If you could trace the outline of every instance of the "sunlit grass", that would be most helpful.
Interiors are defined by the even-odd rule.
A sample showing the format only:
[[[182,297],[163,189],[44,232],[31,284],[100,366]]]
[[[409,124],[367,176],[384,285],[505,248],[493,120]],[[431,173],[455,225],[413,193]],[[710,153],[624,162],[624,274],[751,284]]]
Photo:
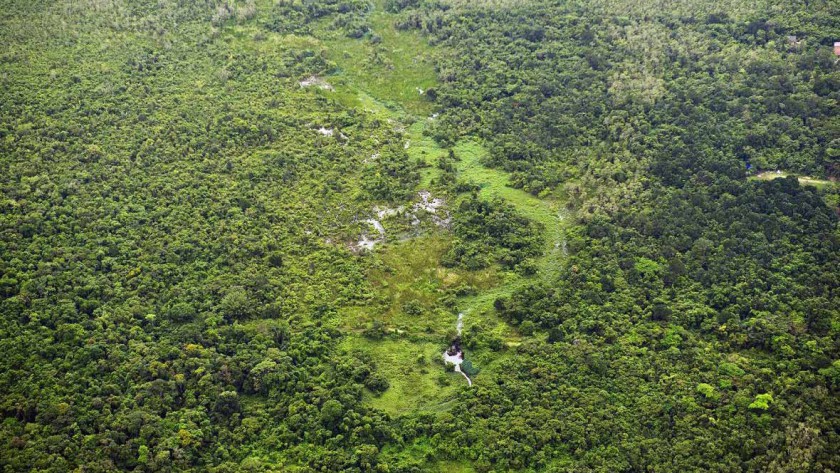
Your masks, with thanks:
[[[380,395],[365,393],[365,402],[392,415],[422,411],[448,410],[458,389],[467,389],[460,375],[444,370],[440,354],[453,335],[458,312],[464,312],[465,331],[479,325],[486,334],[503,339],[508,348],[498,352],[485,348],[469,351],[470,360],[482,370],[475,383],[492,382],[503,360],[515,355],[514,347],[526,341],[515,329],[499,318],[493,307],[493,302],[540,278],[550,278],[555,275],[562,257],[561,244],[567,219],[560,202],[540,198],[510,186],[507,172],[485,167],[482,163],[488,152],[479,141],[465,139],[454,146],[458,179],[480,186],[479,196],[485,199],[502,198],[524,216],[541,224],[544,229],[545,247],[543,256],[537,259],[538,275],[527,277],[495,267],[476,272],[442,267],[441,258],[451,245],[451,234],[441,231],[380,246],[370,255],[367,276],[373,297],[364,304],[340,309],[337,325],[345,334],[342,349],[367,353],[376,364],[376,370],[388,380],[390,387]],[[424,133],[431,120],[432,104],[417,89],[425,91],[437,84],[430,48],[423,37],[414,31],[397,31],[393,25],[393,18],[378,5],[370,18],[372,33],[368,38],[350,39],[331,32],[318,35],[326,39],[319,45],[338,70],[325,78],[336,90],[315,92],[403,129],[408,158],[426,163],[418,189],[434,190],[434,182],[442,173],[436,166],[439,158],[450,152]],[[435,465],[448,471],[472,471],[465,464],[448,463]],[[450,201],[450,211],[458,201]]]
[[[797,176],[798,182],[802,185],[810,185],[821,189],[830,186],[837,185],[837,182],[826,180],[818,179],[806,176]],[[750,177],[750,179],[757,180],[772,180],[789,176],[790,174],[786,172],[780,172],[766,171]]]
[[[369,38],[353,39],[333,34],[333,38],[325,42],[327,49],[327,57],[339,66],[338,74],[352,81],[353,86],[374,97],[388,108],[401,108],[410,113],[424,117],[431,113],[432,105],[420,91],[424,92],[438,83],[433,67],[432,52],[425,38],[415,31],[400,31],[395,28],[393,16],[381,11],[374,11],[370,17],[372,32]]]
[[[342,348],[349,351],[357,351],[367,354],[376,364],[376,371],[387,378],[390,386],[385,392],[378,396],[368,392],[364,396],[368,404],[394,416],[421,411],[436,411],[448,409],[448,403],[453,400],[456,391],[467,387],[462,377],[454,372],[448,372],[444,370],[441,356],[445,343],[426,341],[412,341],[405,338],[394,337],[375,341],[356,335],[345,337]]]
[[[482,291],[497,286],[499,277],[495,268],[473,271],[441,267],[439,263],[441,257],[450,246],[449,236],[442,234],[431,234],[392,244],[370,256],[375,259],[367,276],[376,295],[373,301],[360,306],[345,308],[341,314],[344,329],[361,332],[377,321],[388,331],[405,333],[411,336],[434,336],[443,341],[454,327],[457,314],[443,302],[448,290],[469,287]],[[406,308],[411,306],[416,307],[413,311]]]
[[[480,186],[480,195],[485,198],[501,198],[510,203],[525,217],[542,224],[545,234],[545,246],[543,256],[537,261],[543,276],[552,276],[558,267],[558,259],[563,256],[561,250],[565,225],[568,221],[568,214],[558,202],[539,198],[520,189],[509,187],[509,176],[506,172],[483,166],[481,162],[487,152],[479,143],[467,140],[459,142],[454,149],[459,160],[458,169],[460,179]]]

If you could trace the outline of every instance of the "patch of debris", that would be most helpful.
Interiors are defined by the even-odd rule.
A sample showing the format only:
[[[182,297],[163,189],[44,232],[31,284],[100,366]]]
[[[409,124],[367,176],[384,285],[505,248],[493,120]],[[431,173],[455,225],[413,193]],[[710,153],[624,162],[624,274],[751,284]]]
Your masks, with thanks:
[[[443,353],[444,364],[450,364],[454,365],[454,371],[461,374],[468,381],[468,386],[472,386],[472,381],[466,373],[462,371],[461,366],[464,362],[464,352],[461,347],[461,335],[463,324],[463,313],[459,313],[456,326],[458,335],[452,342],[448,350]]]
[[[407,130],[403,124],[396,121],[390,118],[389,118],[385,120],[389,125],[393,125],[393,130],[397,133],[403,133]]]
[[[351,244],[350,249],[355,252],[368,251],[372,251],[377,244],[383,242],[385,239],[385,230],[380,221],[376,219],[366,219],[365,222],[372,226],[376,231],[378,235],[372,236],[366,232],[362,232],[358,240],[355,244]]]
[[[412,208],[414,220],[413,225],[419,224],[419,220],[415,214],[420,210],[432,215],[432,220],[435,225],[444,228],[449,228],[451,224],[451,217],[448,211],[444,209],[446,203],[444,199],[440,198],[434,198],[430,192],[424,190],[419,192],[420,202],[415,203]]]
[[[375,246],[380,240],[369,238],[364,233],[362,235],[355,245],[351,246],[351,250],[356,252],[367,251],[372,251]]]
[[[420,201],[414,203],[408,210],[404,205],[395,208],[374,206],[372,210],[375,216],[364,220],[369,226],[367,230],[363,230],[357,240],[349,245],[350,250],[356,253],[373,250],[377,244],[385,242],[387,232],[381,222],[388,218],[403,215],[410,217],[412,227],[420,225],[422,215],[429,215],[432,221],[436,226],[449,229],[451,222],[451,216],[445,208],[445,199],[433,197],[431,193],[425,190],[418,192]]]
[[[313,75],[299,82],[300,88],[312,87],[316,87],[322,90],[334,91],[334,87],[319,76]]]
[[[315,131],[320,134],[324,136],[331,137],[335,136],[336,133],[334,129],[322,126],[315,130]],[[346,142],[350,139],[347,136],[340,132],[339,131],[338,136],[341,140]]]
[[[405,210],[405,206],[400,206],[396,208],[383,207],[383,208],[378,207],[374,207],[374,211],[380,219],[384,219],[384,218],[400,214]]]
[[[385,234],[385,232],[384,228],[379,220],[373,219],[367,219],[365,222],[372,225],[376,230],[379,234],[380,237],[384,238]]]

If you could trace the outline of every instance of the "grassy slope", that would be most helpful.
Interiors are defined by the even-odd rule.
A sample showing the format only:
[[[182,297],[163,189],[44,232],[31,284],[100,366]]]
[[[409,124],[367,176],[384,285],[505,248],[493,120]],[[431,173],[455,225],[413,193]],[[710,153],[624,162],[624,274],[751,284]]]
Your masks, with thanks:
[[[530,280],[512,273],[501,273],[496,269],[474,272],[446,269],[439,265],[440,256],[448,249],[449,236],[443,233],[385,245],[374,251],[372,268],[368,275],[374,290],[373,302],[364,306],[345,308],[337,325],[348,334],[343,344],[345,349],[367,353],[377,362],[377,370],[389,380],[390,388],[380,396],[368,395],[370,404],[393,415],[414,411],[436,411],[447,408],[456,391],[465,388],[463,380],[456,374],[444,372],[440,362],[440,351],[454,332],[456,313],[444,307],[442,300],[445,290],[465,285],[477,288],[477,294],[457,299],[457,310],[465,313],[465,328],[478,323],[500,336],[510,345],[518,345],[520,337],[515,330],[496,317],[491,305],[497,297],[508,294]],[[377,45],[368,39],[352,40],[325,29],[317,34],[328,58],[337,64],[338,72],[326,78],[335,91],[311,90],[403,128],[409,156],[432,165],[424,170],[419,189],[428,189],[439,172],[433,165],[438,157],[448,152],[423,133],[431,119],[432,105],[418,90],[436,86],[436,77],[433,67],[433,51],[424,38],[413,31],[398,31],[393,26],[393,18],[378,5],[370,17],[373,34],[382,38]],[[460,179],[480,185],[480,196],[487,198],[501,197],[512,204],[525,216],[543,224],[546,230],[545,255],[539,259],[539,277],[548,277],[556,271],[562,247],[564,215],[558,203],[537,198],[521,190],[508,187],[508,173],[484,167],[481,163],[487,152],[479,142],[464,140],[454,146]],[[483,370],[479,378],[490,379],[498,362],[511,354],[485,351],[470,352],[473,362]],[[380,321],[386,334],[383,340],[373,340],[361,334],[374,321]],[[408,301],[417,301],[424,310],[420,316],[410,316],[402,309]]]
[[[370,404],[393,415],[414,411],[443,409],[461,387],[459,375],[443,371],[440,355],[449,331],[454,329],[456,315],[438,308],[443,289],[465,278],[472,282],[482,278],[492,278],[492,274],[476,275],[442,270],[438,265],[439,258],[449,245],[446,236],[431,236],[387,245],[370,255],[375,261],[368,275],[375,292],[372,304],[344,309],[338,322],[348,335],[343,343],[344,349],[366,353],[377,363],[377,370],[389,380],[390,388],[378,397],[368,393],[367,398]],[[398,32],[385,12],[379,7],[370,15],[373,33],[383,38],[380,44],[374,44],[368,39],[354,40],[325,31],[322,35],[328,58],[338,65],[338,72],[326,79],[336,88],[334,92],[317,91],[391,123],[398,129],[404,128],[410,156],[417,158],[423,149],[430,155],[444,152],[434,142],[422,135],[425,118],[430,113],[431,105],[416,89],[425,90],[436,83],[429,47],[424,38],[414,32]],[[387,333],[385,340],[371,340],[360,333],[374,321],[380,322]],[[418,301],[424,310],[423,315],[412,317],[404,313],[402,305],[409,301]]]
[[[340,66],[340,76],[348,80],[348,85],[364,92],[395,112],[404,111],[415,116],[427,116],[431,111],[431,105],[417,89],[425,91],[436,84],[436,76],[433,69],[432,52],[425,39],[413,32],[400,32],[394,27],[392,17],[378,8],[370,15],[370,23],[375,35],[381,36],[381,43],[375,44],[368,39],[356,40],[340,37],[328,41],[327,57]]]

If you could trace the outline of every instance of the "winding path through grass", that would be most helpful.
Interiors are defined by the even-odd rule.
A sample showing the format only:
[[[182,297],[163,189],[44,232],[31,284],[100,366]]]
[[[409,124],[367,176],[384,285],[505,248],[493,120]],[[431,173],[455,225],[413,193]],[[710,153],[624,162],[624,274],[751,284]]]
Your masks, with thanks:
[[[321,36],[328,57],[338,65],[338,72],[327,79],[335,88],[335,92],[319,91],[349,106],[394,124],[395,128],[403,128],[409,156],[413,159],[421,159],[430,165],[423,172],[420,189],[427,189],[440,174],[435,165],[438,158],[449,153],[423,132],[432,121],[433,105],[417,89],[425,90],[437,84],[433,58],[434,52],[423,37],[415,31],[400,31],[393,27],[394,17],[384,11],[380,4],[370,16],[373,33],[381,37],[381,42],[375,43],[366,39],[354,40],[324,32]],[[480,143],[471,139],[462,139],[452,149],[458,158],[457,169],[459,179],[478,185],[480,197],[488,199],[500,198],[510,203],[524,216],[541,224],[544,229],[544,253],[537,260],[538,274],[528,277],[510,272],[500,273],[497,283],[473,295],[459,298],[458,305],[468,326],[483,320],[494,327],[493,331],[509,345],[516,345],[521,338],[517,331],[498,318],[492,306],[496,298],[510,295],[518,288],[541,279],[551,280],[558,274],[565,247],[565,226],[569,219],[560,201],[539,198],[519,189],[509,187],[509,174],[503,171],[486,167],[482,164],[488,152]],[[391,383],[391,388],[380,396],[368,399],[374,406],[396,415],[407,410],[439,410],[449,403],[457,386],[435,387],[439,374],[418,364],[418,353],[429,353],[451,326],[445,326],[426,333],[409,330],[400,338],[372,341],[357,334],[348,338],[344,345],[351,349],[364,349],[388,364],[379,367]],[[487,353],[484,368],[492,372],[492,365],[509,353]]]
[[[509,174],[503,171],[483,166],[480,161],[486,156],[487,152],[481,145],[473,141],[462,141],[455,146],[455,153],[461,160],[458,165],[459,178],[480,186],[479,196],[489,199],[499,197],[511,204],[524,216],[543,225],[544,251],[542,256],[537,259],[538,272],[536,278],[551,280],[557,276],[560,268],[560,259],[564,256],[565,242],[565,225],[568,220],[568,215],[559,202],[541,199],[526,192],[509,186]],[[485,317],[492,312],[491,308],[493,303],[497,298],[510,295],[517,289],[534,281],[535,277],[524,277],[511,274],[505,279],[504,283],[489,291],[484,291],[472,296],[462,298],[459,302],[460,309],[467,314],[483,313]],[[514,331],[507,329],[502,334],[510,344],[515,344],[517,337]]]

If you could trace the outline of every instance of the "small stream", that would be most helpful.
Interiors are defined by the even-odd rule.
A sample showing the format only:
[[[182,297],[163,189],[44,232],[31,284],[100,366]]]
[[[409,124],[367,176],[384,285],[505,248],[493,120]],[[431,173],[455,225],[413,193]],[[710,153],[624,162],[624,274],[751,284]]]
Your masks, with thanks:
[[[468,386],[472,386],[472,382],[468,375],[461,370],[461,365],[464,360],[464,353],[460,346],[460,337],[462,333],[463,325],[463,313],[459,313],[456,325],[457,333],[458,336],[453,341],[449,349],[443,353],[443,357],[445,364],[454,364],[454,371],[461,374],[468,381]]]

